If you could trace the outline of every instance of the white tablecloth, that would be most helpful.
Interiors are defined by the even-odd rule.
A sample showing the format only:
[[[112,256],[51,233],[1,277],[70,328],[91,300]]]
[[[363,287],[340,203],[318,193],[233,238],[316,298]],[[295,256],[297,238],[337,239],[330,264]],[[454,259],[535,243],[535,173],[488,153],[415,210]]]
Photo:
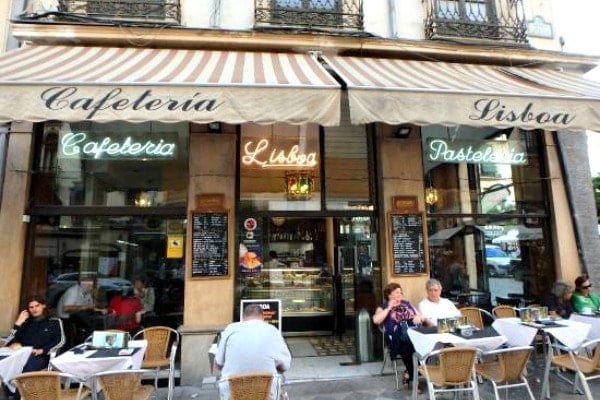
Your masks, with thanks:
[[[572,313],[569,320],[578,322],[590,324],[591,328],[588,334],[588,337],[590,340],[595,339],[600,339],[600,316],[587,316],[579,314]]]
[[[496,331],[507,337],[509,346],[530,346],[539,330],[548,333],[567,347],[573,349],[577,349],[587,338],[591,328],[590,324],[580,322],[571,320],[560,320],[554,321],[562,327],[547,327],[540,325],[538,326],[524,325],[519,318],[499,318],[494,321],[492,325]]]
[[[147,340],[137,340],[128,342],[128,347],[133,348],[141,348],[130,356],[101,357],[87,358],[97,350],[87,350],[81,354],[76,354],[71,350],[66,352],[55,358],[51,362],[51,366],[59,371],[69,373],[77,377],[82,380],[87,380],[93,375],[99,372],[108,371],[130,369],[140,369],[142,363],[147,345]]]
[[[16,389],[10,382],[15,376],[21,373],[32,351],[33,347],[23,347],[19,349],[0,348],[0,357],[6,357],[0,360],[0,375],[4,383],[13,393]]]
[[[498,348],[508,340],[504,335],[476,338],[464,338],[458,335],[447,333],[422,333],[412,328],[408,330],[408,334],[412,342],[416,352],[421,359],[424,356],[428,353],[438,348],[443,344],[451,344],[458,347],[463,346],[468,346],[477,348],[483,351],[490,351]]]

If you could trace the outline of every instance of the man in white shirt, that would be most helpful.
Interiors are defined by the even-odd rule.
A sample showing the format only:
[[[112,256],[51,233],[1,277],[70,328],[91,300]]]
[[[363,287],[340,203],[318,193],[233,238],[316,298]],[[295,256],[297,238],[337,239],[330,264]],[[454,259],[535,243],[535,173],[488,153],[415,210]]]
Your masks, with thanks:
[[[226,379],[232,374],[264,372],[276,375],[289,369],[291,362],[291,354],[279,330],[272,325],[264,321],[262,308],[257,304],[249,304],[243,311],[243,321],[229,324],[222,333],[215,358],[215,366],[217,370],[221,370],[221,381],[219,388],[222,400],[229,400],[229,391]],[[276,396],[277,381],[274,377],[271,393],[271,400]]]
[[[442,290],[442,286],[439,280],[435,279],[429,279],[426,284],[427,297],[420,302],[418,306],[419,311],[428,321],[430,325],[437,326],[437,320],[440,318],[451,318],[460,316],[461,314],[454,304],[448,299],[441,297]]]

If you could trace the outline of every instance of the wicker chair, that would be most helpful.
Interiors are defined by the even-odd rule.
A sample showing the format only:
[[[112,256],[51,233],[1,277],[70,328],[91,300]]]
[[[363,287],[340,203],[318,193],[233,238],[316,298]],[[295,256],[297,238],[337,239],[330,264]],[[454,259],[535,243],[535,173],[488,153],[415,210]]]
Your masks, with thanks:
[[[274,376],[270,373],[249,373],[247,374],[238,374],[230,375],[228,379],[230,396],[231,400],[269,400]],[[277,394],[274,398],[278,398]]]
[[[174,329],[164,326],[155,326],[146,328],[135,334],[134,339],[142,338],[148,341],[148,345],[144,357],[142,364],[142,368],[155,370],[155,388],[158,389],[158,378],[160,370],[164,369],[168,370],[168,391],[167,400],[172,400],[174,385],[175,363],[175,358],[179,342],[179,333]]]
[[[590,380],[600,379],[600,339],[596,339],[583,343],[580,347],[578,352],[567,348],[559,343],[551,343],[552,348],[559,351],[550,360],[551,364],[561,368],[567,369],[575,373],[575,378],[573,382],[573,391],[576,392],[580,384],[587,399],[588,400],[593,400],[592,392],[588,384]],[[586,354],[586,350],[592,346],[595,346],[592,357],[588,357],[582,354]],[[549,385],[548,384],[546,398],[550,397]],[[544,398],[544,393],[542,393],[542,398]]]
[[[472,392],[474,400],[479,400],[478,385],[476,381],[475,364],[479,350],[469,347],[450,347],[431,352],[419,361],[420,365],[418,369],[421,374],[426,378],[427,382],[429,397],[432,400],[436,398],[436,393],[447,392]],[[417,385],[413,385],[413,398],[416,398]],[[439,356],[439,363],[433,365],[429,360],[434,360]]]
[[[93,386],[96,393],[101,390],[104,395],[104,400],[146,400],[150,398],[155,390],[154,385],[142,385],[141,382],[142,377],[145,372],[152,372],[148,370],[122,370],[120,371],[108,371],[95,374],[93,378]]]
[[[25,400],[78,400],[83,399],[90,395],[90,391],[83,386],[83,382],[79,380],[73,375],[54,371],[38,371],[34,372],[28,372],[20,374],[14,377],[13,380],[21,396]],[[78,388],[70,389],[70,382],[79,382]],[[62,381],[63,379],[67,382],[63,387]]]
[[[462,315],[466,316],[470,324],[480,329],[484,329],[485,326],[484,321],[484,315],[486,315],[489,319],[493,320],[494,318],[489,312],[480,308],[474,307],[464,307],[459,309]]]
[[[529,359],[533,351],[533,347],[530,346],[520,347],[501,349],[484,353],[484,358],[488,359],[492,356],[496,361],[487,361],[476,365],[477,374],[491,381],[492,383],[496,400],[501,400],[497,389],[502,388],[508,389],[522,386],[526,388],[531,400],[535,400],[532,392],[526,377],[526,367]]]
[[[507,305],[498,305],[492,309],[492,315],[496,318],[513,318],[518,316],[517,311],[513,306]]]

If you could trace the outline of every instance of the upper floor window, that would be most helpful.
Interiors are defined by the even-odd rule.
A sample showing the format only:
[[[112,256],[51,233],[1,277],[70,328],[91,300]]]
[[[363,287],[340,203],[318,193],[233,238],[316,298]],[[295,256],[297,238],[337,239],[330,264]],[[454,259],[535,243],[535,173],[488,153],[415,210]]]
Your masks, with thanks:
[[[256,25],[261,27],[270,26],[281,26],[314,29],[349,31],[363,31],[363,14],[360,0],[255,0]]]
[[[90,23],[99,20],[103,22],[125,22],[130,21],[138,23],[148,22],[154,24],[160,23],[172,25],[179,25],[181,17],[180,0],[59,0],[59,10],[63,13],[85,18],[90,18]]]
[[[452,37],[473,38],[503,40],[526,43],[526,27],[522,0],[426,0],[428,10],[426,25],[426,38]]]

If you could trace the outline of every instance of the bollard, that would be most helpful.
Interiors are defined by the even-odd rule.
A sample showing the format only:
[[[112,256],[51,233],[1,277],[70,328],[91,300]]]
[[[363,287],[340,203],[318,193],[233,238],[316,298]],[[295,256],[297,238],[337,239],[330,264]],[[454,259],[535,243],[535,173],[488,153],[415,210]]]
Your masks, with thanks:
[[[357,363],[364,362],[369,362],[374,360],[373,348],[372,325],[370,313],[363,307],[358,313],[356,319],[355,335],[356,361]]]

